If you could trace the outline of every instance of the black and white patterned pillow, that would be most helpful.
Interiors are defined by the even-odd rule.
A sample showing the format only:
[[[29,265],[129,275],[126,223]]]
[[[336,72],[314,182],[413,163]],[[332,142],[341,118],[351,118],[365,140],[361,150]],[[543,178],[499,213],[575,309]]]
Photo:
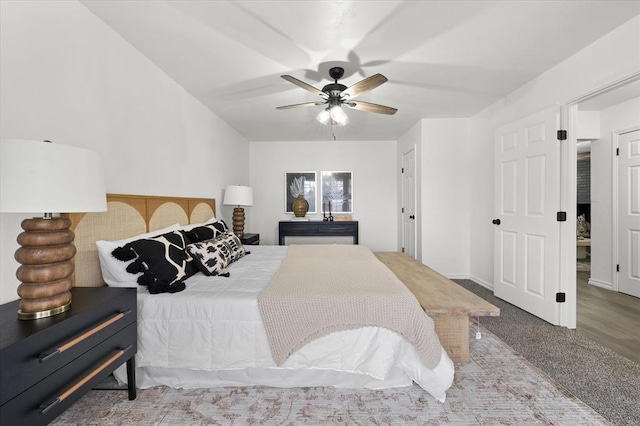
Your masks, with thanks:
[[[200,242],[213,239],[219,236],[224,233],[228,232],[228,228],[225,222],[221,220],[216,220],[216,221],[199,226],[194,227],[189,230],[184,232],[189,241],[193,243],[196,242]]]
[[[174,231],[156,237],[137,240],[115,249],[112,253],[115,258],[125,261],[135,259],[127,268],[127,272],[135,274],[140,272],[144,274],[137,279],[138,284],[147,286],[150,293],[171,292],[182,291],[185,287],[184,280],[198,271],[191,258],[184,249],[189,242],[181,231]]]
[[[219,236],[214,239],[188,244],[185,251],[190,254],[199,270],[206,275],[223,275],[228,276],[226,269],[229,265],[247,254],[239,238],[235,235],[227,232]]]

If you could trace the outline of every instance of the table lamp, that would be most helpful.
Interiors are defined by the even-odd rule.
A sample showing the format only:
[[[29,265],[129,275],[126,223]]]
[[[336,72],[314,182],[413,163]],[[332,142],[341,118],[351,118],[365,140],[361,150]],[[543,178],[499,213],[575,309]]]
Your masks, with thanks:
[[[94,212],[107,211],[105,183],[100,156],[93,151],[44,141],[20,140],[1,140],[0,146],[0,213],[44,213],[42,218],[23,219],[21,226],[24,231],[16,238],[20,245],[14,257],[21,265],[15,274],[21,283],[16,290],[21,299],[19,305],[18,318],[26,320],[44,318],[64,312],[70,308],[74,266],[73,259],[77,250],[72,243],[75,236],[70,229],[71,221],[65,217],[54,217],[53,213]]]
[[[244,230],[245,214],[242,206],[252,206],[253,202],[253,191],[251,187],[236,185],[231,185],[226,187],[223,205],[235,205],[233,215],[233,230],[236,235],[241,238],[244,234]]]

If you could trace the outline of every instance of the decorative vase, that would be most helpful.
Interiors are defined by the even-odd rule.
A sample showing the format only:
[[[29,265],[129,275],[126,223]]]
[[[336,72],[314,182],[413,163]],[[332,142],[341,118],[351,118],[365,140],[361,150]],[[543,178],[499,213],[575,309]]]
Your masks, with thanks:
[[[309,205],[306,199],[304,198],[302,194],[301,194],[293,201],[292,206],[294,214],[297,217],[304,217],[308,211]]]

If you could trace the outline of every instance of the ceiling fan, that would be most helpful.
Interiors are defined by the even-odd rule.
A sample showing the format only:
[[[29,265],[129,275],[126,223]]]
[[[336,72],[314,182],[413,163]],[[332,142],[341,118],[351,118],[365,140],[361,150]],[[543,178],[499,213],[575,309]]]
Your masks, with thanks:
[[[344,125],[348,122],[348,118],[341,105],[344,105],[357,110],[382,114],[391,115],[396,113],[398,109],[382,105],[354,100],[357,97],[375,88],[388,81],[386,77],[379,73],[364,79],[348,87],[337,82],[344,76],[344,70],[342,67],[334,67],[329,70],[329,75],[335,81],[324,86],[321,90],[289,75],[281,75],[282,78],[299,87],[323,98],[319,101],[276,107],[281,110],[302,107],[308,107],[322,105],[327,105],[318,115],[317,118],[322,124],[333,124]]]

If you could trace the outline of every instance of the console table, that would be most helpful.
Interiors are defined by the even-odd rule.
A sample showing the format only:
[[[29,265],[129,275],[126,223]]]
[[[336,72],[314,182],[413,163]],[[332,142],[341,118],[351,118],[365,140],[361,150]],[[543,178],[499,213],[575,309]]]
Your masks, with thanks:
[[[279,221],[279,245],[285,245],[285,237],[300,236],[312,237],[329,236],[347,236],[353,238],[353,244],[358,244],[358,221]]]

